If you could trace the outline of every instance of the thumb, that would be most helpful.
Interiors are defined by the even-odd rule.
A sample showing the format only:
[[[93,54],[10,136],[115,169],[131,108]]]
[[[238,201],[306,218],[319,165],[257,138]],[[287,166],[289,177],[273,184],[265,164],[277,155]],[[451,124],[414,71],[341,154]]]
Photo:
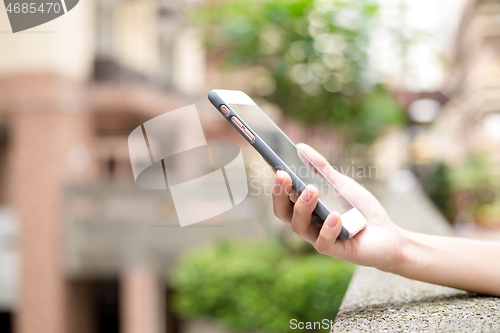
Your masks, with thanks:
[[[336,241],[341,231],[342,226],[341,217],[338,212],[332,212],[327,218],[324,223],[320,231],[317,239],[315,245],[315,249],[319,252],[323,254],[332,255],[335,253]]]

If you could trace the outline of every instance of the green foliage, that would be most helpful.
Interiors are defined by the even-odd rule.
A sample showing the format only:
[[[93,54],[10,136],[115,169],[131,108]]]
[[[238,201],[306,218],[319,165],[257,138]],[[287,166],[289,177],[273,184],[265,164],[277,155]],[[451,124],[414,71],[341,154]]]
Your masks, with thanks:
[[[487,191],[496,191],[499,185],[498,178],[494,176],[489,162],[486,156],[477,153],[475,154],[471,154],[463,164],[453,170],[451,174],[452,180],[456,190],[467,190],[472,191],[476,190]]]
[[[207,45],[209,49],[220,54],[225,67],[254,66],[265,69],[268,76],[266,80],[258,80],[254,93],[263,95],[270,101],[280,106],[284,113],[297,119],[307,125],[326,124],[343,130],[347,138],[357,142],[370,143],[385,129],[403,120],[403,112],[394,99],[383,86],[375,82],[369,84],[366,76],[367,56],[370,29],[375,23],[378,7],[369,1],[271,0],[244,0],[210,5],[195,13],[195,21],[207,26]]]
[[[420,172],[419,175],[424,189],[432,201],[445,217],[451,222],[452,222],[455,217],[456,209],[453,204],[453,184],[450,175],[450,170],[448,166],[441,162],[439,162],[428,166],[426,172]]]
[[[287,254],[280,245],[260,242],[221,242],[196,249],[182,257],[175,268],[171,281],[176,291],[173,300],[174,308],[178,314],[185,318],[200,317],[208,317],[220,320],[228,327],[235,330],[257,330],[276,333],[290,331],[290,320],[295,318],[300,321],[320,321],[325,318],[334,319],[353,272],[354,265],[317,254],[297,257]]]
[[[443,163],[437,163],[432,165],[426,166],[425,170],[420,169],[418,173],[425,190],[438,209],[447,217],[450,222],[453,222],[457,214],[462,213],[462,215],[474,215],[477,221],[488,221],[481,224],[490,225],[496,223],[489,220],[496,221],[500,220],[500,201],[497,193],[500,185],[500,179],[494,173],[487,157],[478,153],[470,155],[462,164],[452,168]]]
[[[458,200],[457,204],[459,209],[469,209],[474,213],[482,206],[492,204],[498,196],[498,189],[500,185],[500,180],[498,176],[493,173],[492,167],[486,156],[479,153],[475,153],[470,155],[464,163],[451,171],[451,178],[454,190],[457,194]]]

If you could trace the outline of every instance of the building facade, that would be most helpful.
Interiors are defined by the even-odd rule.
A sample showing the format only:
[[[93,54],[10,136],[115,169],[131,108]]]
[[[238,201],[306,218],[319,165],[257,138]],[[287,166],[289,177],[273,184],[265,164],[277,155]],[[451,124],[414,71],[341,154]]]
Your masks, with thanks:
[[[137,333],[179,332],[169,307],[168,271],[178,254],[190,247],[226,233],[258,237],[264,233],[261,226],[195,229],[183,230],[162,225],[155,227],[156,222],[168,222],[175,212],[167,194],[142,190],[135,186],[128,153],[127,137],[134,128],[158,115],[195,102],[201,110],[211,108],[206,100],[205,57],[198,31],[185,25],[183,13],[194,4],[187,1],[86,1],[60,18],[22,33],[1,35],[2,55],[0,59],[0,331],[22,333],[64,333],[116,332]],[[207,140],[227,140],[229,134],[212,121],[211,127],[204,129]],[[0,11],[1,30],[10,30],[5,11]]]

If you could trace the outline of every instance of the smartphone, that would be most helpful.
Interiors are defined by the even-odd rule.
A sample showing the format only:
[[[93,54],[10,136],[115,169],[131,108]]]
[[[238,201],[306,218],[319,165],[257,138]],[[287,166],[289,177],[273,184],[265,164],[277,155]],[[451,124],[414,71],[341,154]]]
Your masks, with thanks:
[[[333,209],[341,213],[342,229],[339,235],[342,239],[348,239],[353,237],[366,226],[367,222],[364,216],[316,166],[277,125],[248,95],[241,91],[231,90],[213,90],[208,93],[208,98],[213,105],[254,148],[275,171],[282,170],[288,173],[291,177],[293,189],[300,195],[305,189],[307,184],[313,184],[318,188],[319,199],[314,211],[319,218],[311,219],[320,229],[324,221]]]

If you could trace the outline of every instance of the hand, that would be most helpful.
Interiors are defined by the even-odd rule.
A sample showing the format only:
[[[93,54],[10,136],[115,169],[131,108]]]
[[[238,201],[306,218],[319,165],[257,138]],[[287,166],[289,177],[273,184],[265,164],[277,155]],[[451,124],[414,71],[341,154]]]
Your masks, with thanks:
[[[299,197],[292,188],[290,176],[285,171],[278,171],[276,175],[276,183],[273,189],[273,202],[275,215],[291,226],[293,231],[312,244],[318,252],[339,259],[365,266],[371,266],[409,278],[479,293],[500,296],[500,269],[494,263],[500,262],[500,243],[413,233],[401,229],[392,222],[384,209],[372,194],[352,179],[339,173],[330,166],[324,157],[309,146],[301,144],[298,149],[308,157],[335,186],[355,205],[368,221],[366,227],[351,239],[345,240],[337,237],[341,230],[341,216],[336,212],[331,212],[320,231],[311,222],[312,215],[318,199],[318,190],[310,184]],[[306,165],[314,172],[312,166],[306,161]]]
[[[387,271],[395,270],[404,262],[403,247],[405,240],[404,231],[393,223],[382,206],[372,194],[352,179],[338,172],[328,163],[324,157],[308,145],[299,143],[298,147],[320,170],[358,209],[366,218],[368,222],[366,227],[351,239],[345,240],[338,238],[342,226],[340,214],[336,212],[331,212],[320,231],[311,221],[312,214],[316,206],[318,198],[318,190],[312,185],[308,185],[299,198],[292,188],[291,177],[284,171],[278,171],[273,189],[273,200],[274,214],[281,220],[290,225],[294,232],[313,245],[318,252],[342,260],[346,260],[359,265],[375,267]],[[314,168],[306,163],[313,172]]]

